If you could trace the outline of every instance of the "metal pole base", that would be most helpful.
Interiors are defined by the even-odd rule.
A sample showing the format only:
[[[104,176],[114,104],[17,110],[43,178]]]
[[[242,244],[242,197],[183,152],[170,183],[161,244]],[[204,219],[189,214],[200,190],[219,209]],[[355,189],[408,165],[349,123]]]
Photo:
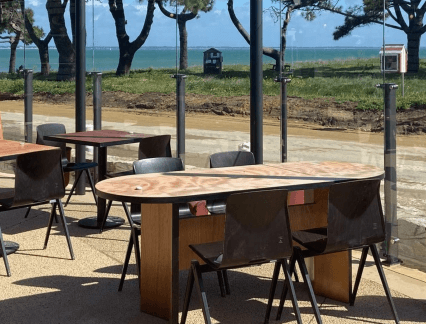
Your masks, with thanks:
[[[96,216],[92,216],[94,217],[90,217],[82,219],[78,221],[78,226],[85,228],[95,229],[99,229],[101,225],[98,225],[98,221]],[[124,224],[124,219],[120,217],[109,216],[106,221],[104,228],[112,228],[120,226]]]
[[[390,267],[398,265],[400,265],[404,262],[403,261],[397,258],[390,255],[384,255],[386,258],[386,260],[382,261],[382,265]]]
[[[19,244],[15,242],[9,241],[4,241],[5,249],[7,255],[17,252],[19,248]],[[0,257],[2,257],[2,253],[0,250]]]

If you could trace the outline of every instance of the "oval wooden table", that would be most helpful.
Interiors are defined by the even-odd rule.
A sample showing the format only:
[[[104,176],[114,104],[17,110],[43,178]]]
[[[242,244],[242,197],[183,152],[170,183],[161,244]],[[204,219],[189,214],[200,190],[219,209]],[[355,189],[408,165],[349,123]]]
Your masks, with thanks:
[[[206,199],[224,199],[233,193],[263,189],[286,189],[290,191],[302,190],[305,198],[302,204],[289,206],[290,219],[292,230],[296,230],[327,225],[328,195],[328,188],[332,183],[360,179],[383,179],[384,171],[376,167],[362,164],[335,162],[290,162],[279,164],[269,164],[213,169],[202,169],[163,173],[127,176],[105,180],[96,184],[97,195],[105,199],[142,204],[141,230],[143,234],[141,238],[141,310],[152,315],[169,320],[172,323],[178,323],[178,312],[179,270],[188,268],[191,259],[196,258],[187,245],[223,240],[224,215],[214,215],[179,219],[178,214],[177,203]],[[313,286],[317,294],[348,302],[351,284],[351,255],[347,251],[322,259],[315,259]]]

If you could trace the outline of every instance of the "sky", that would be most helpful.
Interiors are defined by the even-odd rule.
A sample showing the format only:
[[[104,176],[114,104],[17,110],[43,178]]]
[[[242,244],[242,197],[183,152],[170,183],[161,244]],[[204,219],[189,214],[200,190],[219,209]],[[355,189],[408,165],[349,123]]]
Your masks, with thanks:
[[[332,47],[336,46],[349,47],[380,47],[383,42],[383,26],[375,24],[354,30],[350,35],[334,42],[332,35],[335,27],[343,23],[343,17],[329,12],[322,13],[312,22],[307,21],[296,11],[292,16],[288,31],[288,47]],[[200,14],[198,19],[193,19],[187,23],[188,47],[244,47],[249,46],[236,29],[230,20],[227,8],[227,0],[216,0],[212,11]],[[87,46],[99,46],[114,47],[118,46],[115,31],[114,21],[109,11],[108,0],[88,0],[86,10]],[[148,38],[144,46],[176,46],[176,20],[167,17],[157,8],[154,13],[154,21]],[[145,20],[147,1],[140,2],[136,0],[123,0],[125,4],[125,13],[127,22],[126,29],[131,41],[135,39],[141,31]],[[263,16],[263,46],[279,47],[279,32],[280,24],[272,19],[269,13],[265,12]],[[27,0],[26,5],[34,10],[35,24],[49,31],[49,24],[44,0]],[[248,32],[250,21],[249,0],[234,0],[234,8],[236,15]],[[406,35],[402,32],[389,28],[385,28],[385,42],[393,44],[406,44]],[[340,0],[341,4],[345,6],[355,4],[361,0]],[[271,6],[270,0],[263,0],[263,10]],[[426,37],[424,37],[420,46],[426,46]],[[69,15],[66,16],[69,31]],[[54,46],[53,42],[49,45]]]

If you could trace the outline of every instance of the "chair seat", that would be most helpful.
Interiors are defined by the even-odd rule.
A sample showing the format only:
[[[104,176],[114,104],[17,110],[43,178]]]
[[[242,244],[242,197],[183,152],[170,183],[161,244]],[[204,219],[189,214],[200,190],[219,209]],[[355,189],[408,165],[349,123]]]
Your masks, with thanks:
[[[179,206],[179,216],[180,218],[184,218],[189,217],[194,215],[190,212],[189,207],[185,206],[186,205],[183,205]],[[141,225],[141,216],[139,215],[134,214],[132,217],[133,222],[138,225]]]
[[[322,227],[318,228],[310,229],[306,230],[296,231],[292,233],[292,238],[298,243],[308,249],[316,252],[321,254],[325,250],[327,242],[327,227]]]
[[[112,178],[124,176],[130,175],[134,175],[134,174],[133,170],[129,170],[120,172],[112,173],[108,173],[104,176],[107,178]]]
[[[69,163],[63,168],[64,172],[68,172],[79,171],[91,168],[97,167],[98,165],[98,163],[94,162],[84,162],[82,163]]]
[[[201,258],[207,263],[211,266],[215,268],[220,268],[222,260],[223,252],[223,241],[217,241],[219,242],[203,243],[204,244],[189,245],[190,248]]]
[[[211,214],[225,214],[226,210],[226,204],[224,200],[215,200],[213,201],[208,201],[206,206],[208,210]]]

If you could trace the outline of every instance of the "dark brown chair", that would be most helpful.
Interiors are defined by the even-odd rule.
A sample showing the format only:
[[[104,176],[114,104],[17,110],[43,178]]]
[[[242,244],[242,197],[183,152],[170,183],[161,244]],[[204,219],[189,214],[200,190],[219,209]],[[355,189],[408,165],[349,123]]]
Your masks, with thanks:
[[[231,151],[227,152],[221,152],[210,155],[210,168],[217,168],[237,166],[251,165],[255,165],[255,160],[254,156],[252,152],[240,151]],[[222,200],[214,200],[212,201],[207,201],[207,208],[211,214],[224,214],[226,203]]]
[[[60,219],[65,233],[71,257],[74,260],[74,255],[62,205],[61,198],[65,196],[64,181],[61,160],[61,150],[52,150],[40,151],[19,155],[16,160],[14,196],[0,200],[0,212],[45,204],[52,203],[52,206],[44,246],[46,249],[54,216],[58,206]],[[8,274],[11,275],[7,261],[7,257],[2,243],[2,253]]]
[[[138,160],[149,158],[166,157],[172,157],[170,141],[171,141],[171,135],[159,135],[157,136],[149,137],[142,139],[139,144],[138,153]],[[125,171],[113,173],[107,173],[106,177],[111,178],[121,176],[134,174],[134,169]]]
[[[224,241],[193,245],[189,247],[206,263],[201,266],[197,260],[191,261],[181,321],[182,324],[186,321],[192,290],[195,283],[201,303],[205,322],[211,324],[209,309],[205,292],[203,287],[202,272],[220,271],[265,263],[278,259],[284,266],[285,279],[286,287],[290,287],[291,297],[297,322],[301,323],[300,314],[291,278],[288,271],[286,259],[292,255],[292,243],[288,217],[287,200],[287,190],[266,190],[254,192],[235,194],[231,195],[226,201],[226,215]],[[270,296],[275,290],[272,281]],[[279,264],[275,268],[279,270]]]
[[[64,206],[66,206],[74,192],[76,186],[81,177],[83,171],[85,172],[89,180],[91,188],[96,204],[97,204],[97,197],[95,193],[94,184],[92,177],[89,170],[98,166],[97,162],[90,162],[72,163],[68,161],[66,153],[66,143],[54,141],[45,140],[43,136],[49,136],[67,133],[64,124],[53,123],[36,126],[37,134],[36,142],[37,144],[53,146],[61,148],[62,152],[62,164],[64,172],[76,172],[75,177],[76,178],[65,203]]]
[[[294,247],[294,256],[290,262],[290,273],[294,271],[295,264],[297,260],[305,282],[308,286],[311,298],[315,303],[315,312],[318,322],[321,322],[320,316],[306,268],[304,258],[319,255],[362,248],[362,254],[354,287],[350,295],[350,305],[354,305],[355,300],[369,248],[372,254],[396,323],[400,323],[399,320],[375,244],[385,240],[385,227],[380,196],[380,180],[360,180],[335,184],[330,187],[329,194],[327,227],[306,230],[293,232],[293,239],[307,250]],[[284,288],[277,317],[280,318],[284,298],[286,293]]]

